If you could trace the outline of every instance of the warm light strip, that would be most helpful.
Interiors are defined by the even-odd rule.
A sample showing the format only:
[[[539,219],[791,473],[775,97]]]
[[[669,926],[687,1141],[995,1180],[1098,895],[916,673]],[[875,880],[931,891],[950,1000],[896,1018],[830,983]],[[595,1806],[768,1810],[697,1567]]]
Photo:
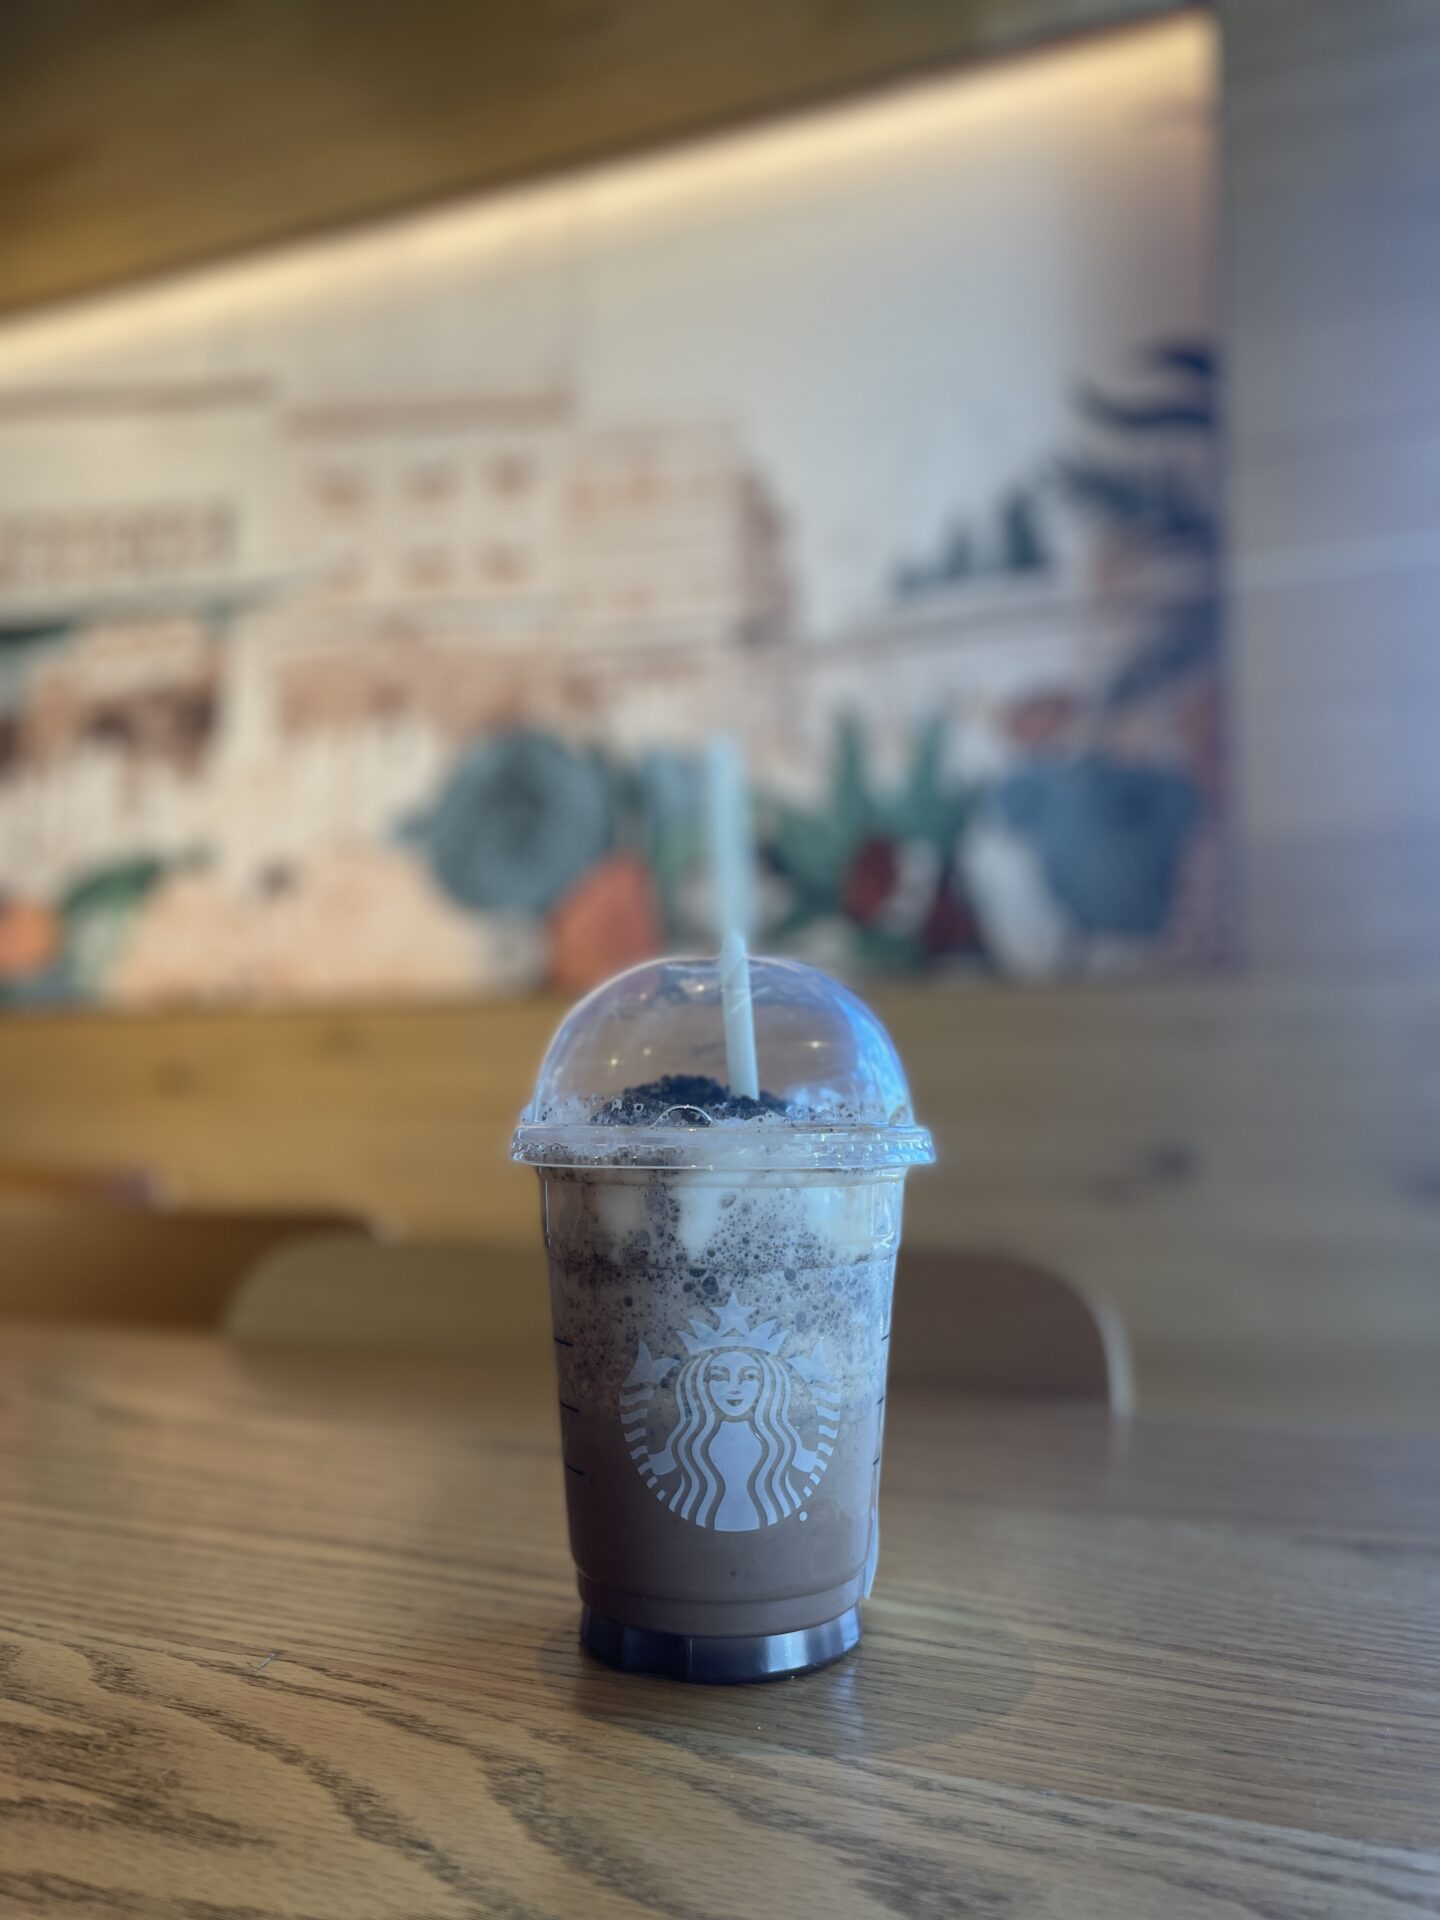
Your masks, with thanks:
[[[1203,101],[1211,96],[1214,35],[1210,20],[1197,12],[999,65],[907,85],[859,103],[816,109],[779,123],[703,140],[666,154],[613,162],[530,186],[482,194],[459,205],[396,217],[347,235],[295,243],[246,261],[200,269],[149,287],[97,296],[0,325],[0,388],[42,363],[52,369],[67,356],[113,351],[158,333],[199,331],[218,318],[228,325],[285,304],[336,304],[392,287],[407,273],[511,250],[562,249],[589,227],[660,214],[714,195],[732,198],[922,149],[929,143],[956,141],[1015,115],[1037,116],[1161,83],[1193,85]]]

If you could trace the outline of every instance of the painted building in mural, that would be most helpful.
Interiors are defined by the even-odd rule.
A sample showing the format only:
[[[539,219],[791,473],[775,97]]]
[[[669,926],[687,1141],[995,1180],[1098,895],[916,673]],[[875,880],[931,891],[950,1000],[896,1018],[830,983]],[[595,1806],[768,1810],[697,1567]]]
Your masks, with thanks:
[[[569,395],[555,392],[336,408],[294,415],[284,423],[298,539],[315,566],[315,582],[291,622],[295,639],[276,666],[276,698],[287,727],[408,710],[426,716],[450,738],[524,720],[582,730],[601,714],[611,734],[625,732],[624,710],[645,705],[655,681],[720,675],[734,646],[787,637],[792,608],[780,517],[735,433],[717,427],[588,430]]]
[[[422,797],[464,740],[515,725],[644,738],[659,715],[673,727],[676,690],[690,694],[697,737],[736,649],[787,638],[791,606],[780,518],[733,433],[714,428],[587,432],[569,395],[552,391],[288,411],[259,386],[241,393],[164,387],[29,400],[16,427],[0,411],[0,614],[16,628],[52,622],[54,635],[11,665],[0,782],[0,884],[55,889],[128,850],[172,854],[202,842],[227,866],[282,858],[311,841],[371,835]],[[144,438],[155,501],[132,507],[104,484],[118,423]],[[50,451],[44,464],[27,459],[32,436]],[[243,804],[233,797],[237,781],[260,790]]]

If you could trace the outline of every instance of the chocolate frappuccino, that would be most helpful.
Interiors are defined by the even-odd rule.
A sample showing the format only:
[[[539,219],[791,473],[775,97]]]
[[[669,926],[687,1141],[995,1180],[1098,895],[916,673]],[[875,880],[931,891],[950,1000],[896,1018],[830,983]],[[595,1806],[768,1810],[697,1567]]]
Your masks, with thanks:
[[[762,1096],[736,1099],[713,1073],[724,1061],[714,962],[669,960],[622,974],[574,1011],[553,1043],[514,1149],[541,1172],[570,1525],[589,1647],[622,1665],[712,1679],[758,1678],[824,1663],[854,1644],[878,1549],[877,1509],[891,1297],[906,1169],[931,1157],[929,1137],[912,1122],[903,1074],[885,1031],[856,997],[810,967],[758,959],[751,963]]]

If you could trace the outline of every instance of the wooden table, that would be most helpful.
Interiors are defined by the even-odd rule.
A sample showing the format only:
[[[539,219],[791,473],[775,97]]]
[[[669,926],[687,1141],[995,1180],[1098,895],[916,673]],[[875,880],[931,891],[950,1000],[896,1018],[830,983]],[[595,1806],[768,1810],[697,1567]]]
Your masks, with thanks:
[[[901,1400],[892,1411],[881,1578],[860,1653],[824,1674],[763,1688],[709,1691],[618,1676],[579,1654],[549,1383],[416,1365],[246,1356],[201,1338],[31,1329],[0,1331],[0,1914],[181,1920],[665,1916],[670,1920],[1053,1915],[1067,1920],[1440,1914],[1440,1505],[1440,1446],[1430,1440],[1283,1436],[1146,1424],[1114,1430],[1095,1412]]]

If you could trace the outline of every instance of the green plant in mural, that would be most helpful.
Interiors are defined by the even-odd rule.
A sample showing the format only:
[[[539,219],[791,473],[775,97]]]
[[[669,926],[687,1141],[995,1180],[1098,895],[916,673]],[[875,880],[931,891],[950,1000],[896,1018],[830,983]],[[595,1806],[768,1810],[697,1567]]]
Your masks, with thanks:
[[[473,912],[543,914],[614,842],[614,789],[610,771],[600,754],[573,749],[551,735],[533,730],[519,730],[475,743],[453,770],[429,811],[404,823],[402,837],[425,852],[438,883],[457,903]]]
[[[63,972],[69,990],[87,997],[98,994],[132,923],[149,894],[173,863],[156,858],[140,857],[97,870],[72,886],[61,898],[58,908],[64,929]]]
[[[861,725],[852,717],[838,723],[829,790],[816,809],[760,800],[759,837],[763,861],[788,889],[790,904],[765,934],[777,946],[819,922],[839,920],[849,925],[858,961],[871,965],[912,970],[943,957],[966,955],[983,959],[983,945],[956,867],[955,853],[971,808],[970,793],[945,773],[946,722],[936,716],[917,729],[905,775],[890,790],[879,792],[868,768]]]
[[[30,915],[44,914],[53,931],[42,965],[0,978],[0,1005],[44,1005],[77,997],[97,996],[131,927],[157,883],[180,862],[140,856],[91,871],[72,884],[57,900],[41,908],[38,903],[27,903]],[[0,935],[6,917],[0,902]],[[19,910],[12,905],[9,918]]]
[[[1202,345],[1163,343],[1148,348],[1138,357],[1154,383],[1144,395],[1122,398],[1087,385],[1080,388],[1075,402],[1082,419],[1110,442],[1108,449],[1066,456],[1056,466],[1056,482],[1063,497],[1111,530],[1126,533],[1153,549],[1214,554],[1219,544],[1218,515],[1208,487],[1190,466],[1153,450],[1189,441],[1210,442],[1218,429],[1218,369],[1213,353]]]
[[[1218,374],[1213,354],[1204,345],[1155,345],[1139,357],[1148,380],[1144,392],[1126,398],[1084,387],[1077,402],[1099,445],[1059,462],[1055,479],[1061,497],[1090,519],[1108,541],[1115,578],[1138,587],[1146,610],[1140,640],[1098,688],[1091,736],[1079,756],[1053,752],[1034,755],[1002,779],[989,798],[995,814],[1030,842],[1052,895],[1079,936],[1153,940],[1163,934],[1174,908],[1187,845],[1203,814],[1202,794],[1191,767],[1166,768],[1132,761],[1107,749],[1110,721],[1214,672],[1219,648],[1219,619],[1211,566],[1219,547],[1219,525],[1206,453],[1218,420]],[[1180,562],[1150,576],[1149,562]]]
[[[1110,442],[1107,450],[1069,457],[1058,464],[1057,481],[1062,495],[1111,536],[1125,541],[1137,554],[1215,559],[1220,545],[1220,524],[1204,463],[1187,465],[1174,455],[1185,442],[1207,446],[1219,426],[1219,372],[1214,353],[1201,343],[1160,343],[1139,356],[1153,383],[1143,395],[1123,398],[1084,386],[1077,404],[1084,418]],[[1216,663],[1220,638],[1218,600],[1211,589],[1191,589],[1159,604],[1148,636],[1101,690],[1101,712],[1117,713]]]
[[[954,522],[942,537],[934,554],[926,559],[904,561],[895,569],[890,586],[899,600],[913,599],[982,578],[1041,576],[1051,568],[1052,556],[1042,523],[1042,487],[1016,483],[1004,494],[995,511],[993,528],[984,528],[977,536],[964,522]]]
[[[633,768],[619,771],[621,837],[644,854],[651,874],[662,921],[671,934],[685,927],[684,892],[688,880],[707,858],[704,813],[704,769],[699,756],[675,750],[657,748],[645,753]]]
[[[1167,389],[1137,398],[1118,398],[1087,384],[1079,389],[1078,404],[1082,412],[1098,424],[1124,432],[1152,435],[1180,430],[1211,435],[1219,425],[1217,358],[1210,345],[1198,342],[1157,342],[1142,350],[1138,357],[1143,366],[1170,383]]]
[[[662,920],[671,929],[681,918],[680,899],[686,880],[704,857],[702,771],[697,756],[656,748],[631,764],[593,747],[582,749],[541,731],[522,730],[475,742],[429,809],[402,824],[400,838],[423,852],[442,887],[470,911],[544,914],[588,870],[610,853],[631,852],[644,856]]]

